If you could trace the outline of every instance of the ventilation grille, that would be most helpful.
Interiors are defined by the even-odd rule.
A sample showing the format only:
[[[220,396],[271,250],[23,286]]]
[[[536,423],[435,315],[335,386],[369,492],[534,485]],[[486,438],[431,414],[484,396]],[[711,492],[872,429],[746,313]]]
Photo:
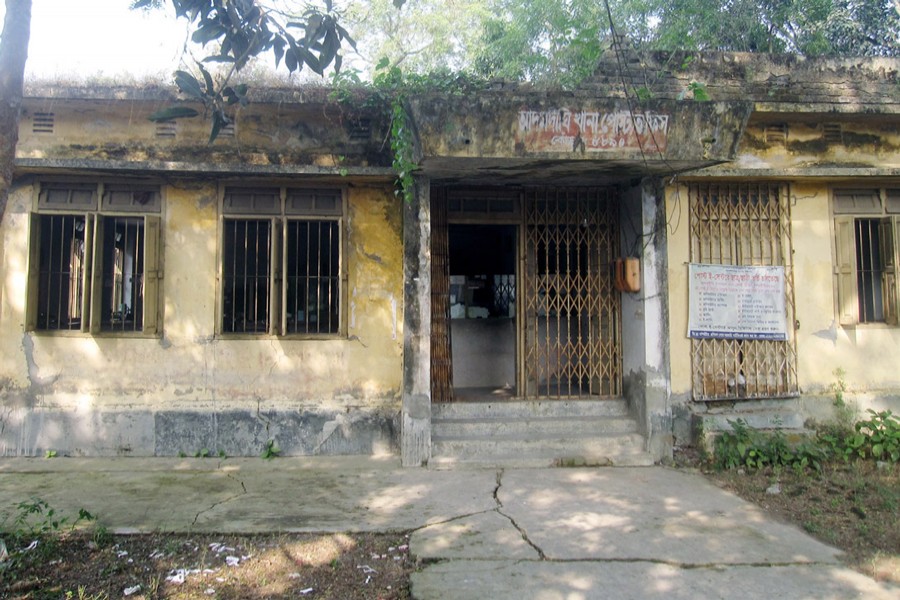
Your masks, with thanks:
[[[842,125],[839,123],[826,123],[822,125],[823,131],[823,137],[826,142],[835,143],[843,143],[842,132]]]
[[[46,112],[35,112],[33,118],[33,133],[54,133],[54,113]]]
[[[787,124],[781,124],[770,124],[765,127],[765,140],[767,144],[776,145],[783,145],[787,142],[788,130]]]
[[[371,135],[371,119],[358,119],[348,124],[348,128],[347,129],[350,141],[367,141]]]
[[[235,126],[234,121],[230,123],[222,126],[219,132],[218,137],[223,138],[235,138]]]
[[[156,138],[175,138],[177,133],[177,121],[163,121],[156,124]]]

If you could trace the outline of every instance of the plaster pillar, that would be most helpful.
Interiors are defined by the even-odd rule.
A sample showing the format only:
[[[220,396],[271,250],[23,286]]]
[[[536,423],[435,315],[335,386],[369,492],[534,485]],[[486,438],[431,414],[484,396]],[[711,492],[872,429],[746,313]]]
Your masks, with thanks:
[[[430,181],[427,177],[416,176],[415,197],[412,202],[403,203],[404,278],[404,344],[401,419],[401,465],[406,466],[425,466],[430,458],[431,448],[431,375],[430,371],[431,295],[431,240]]]
[[[646,440],[648,453],[657,461],[672,457],[673,429],[670,382],[667,264],[667,227],[664,198],[664,183],[658,178],[648,177],[625,194],[622,210],[623,225],[634,224],[635,228],[624,227],[623,242],[627,251],[638,254],[641,261],[641,291],[633,294],[623,294],[624,382],[624,394]]]
[[[646,381],[644,394],[645,400],[648,450],[656,460],[671,458],[674,444],[672,410],[670,405],[671,385],[671,370],[669,356],[669,340],[670,332],[668,319],[669,309],[668,280],[667,223],[665,207],[665,185],[659,177],[645,178],[641,184],[642,224],[644,231],[654,231],[651,242],[645,245],[643,260],[642,285],[644,292]]]

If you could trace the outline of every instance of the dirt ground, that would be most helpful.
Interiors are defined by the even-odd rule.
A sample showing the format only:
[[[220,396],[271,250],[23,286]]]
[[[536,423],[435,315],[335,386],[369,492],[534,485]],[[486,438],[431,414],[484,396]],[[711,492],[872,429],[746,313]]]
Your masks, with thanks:
[[[705,475],[722,488],[758,505],[781,520],[797,525],[814,537],[845,552],[845,561],[849,566],[878,580],[900,583],[900,464],[881,463],[880,467],[872,461],[826,464],[820,474],[810,471],[797,473],[790,469],[774,470],[769,468],[758,471],[734,470],[717,472],[705,471]]]
[[[24,561],[0,571],[0,597],[20,600],[55,599],[101,600],[126,597],[134,599],[278,599],[285,598],[346,599],[408,599],[409,575],[416,565],[409,559],[407,534],[288,534],[243,536],[158,534],[125,536],[99,536],[82,533],[61,536],[53,547],[37,548],[29,552]]]
[[[418,566],[408,553],[409,532],[367,534],[277,534],[245,536],[198,534],[161,534],[113,536],[94,526],[80,531],[42,536],[32,549],[21,551],[35,536],[10,537],[8,532],[3,535],[11,555],[0,563],[0,598],[20,600],[54,599],[101,600],[126,597],[136,599],[267,599],[296,598],[335,599],[409,599],[409,577]],[[821,473],[780,470],[714,472],[707,469],[688,451],[675,456],[678,467],[701,471],[717,485],[755,503],[782,520],[795,524],[819,539],[845,551],[848,565],[877,579],[900,583],[900,465],[876,465],[871,462],[826,464]]]

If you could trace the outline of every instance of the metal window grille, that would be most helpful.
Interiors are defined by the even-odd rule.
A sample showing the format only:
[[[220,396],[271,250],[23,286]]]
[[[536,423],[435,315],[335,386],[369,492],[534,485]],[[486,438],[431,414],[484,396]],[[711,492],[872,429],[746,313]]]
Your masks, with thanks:
[[[40,220],[40,246],[37,321],[37,329],[46,330],[80,330],[82,326],[84,291],[86,248],[86,220],[85,216],[60,215],[41,215]]]
[[[340,243],[339,222],[334,220],[297,221],[293,220],[287,223],[285,281],[287,288],[286,292],[287,328],[288,333],[338,333],[340,326]]]
[[[269,333],[271,322],[270,281],[272,220],[228,219],[224,221],[223,276],[224,293],[223,304],[223,331],[231,333]]]
[[[492,306],[492,314],[499,315],[509,315],[511,306],[514,311],[516,293],[515,274],[510,274],[498,275],[493,275],[492,294],[493,303]]]
[[[103,221],[103,277],[101,329],[107,331],[141,331],[143,327],[144,289],[144,219],[139,217],[105,217]]]
[[[883,287],[884,263],[882,252],[883,244],[880,238],[882,221],[878,219],[855,219],[855,236],[857,271],[857,279],[859,310],[859,321],[863,323],[870,322],[879,322],[885,320]]]
[[[524,304],[524,370],[526,396],[559,398],[568,397],[617,396],[621,393],[621,351],[620,298],[613,288],[610,265],[618,246],[619,234],[614,213],[615,191],[600,189],[542,189],[527,191],[525,195],[525,270],[522,288]]]
[[[785,266],[787,322],[794,323],[794,301],[791,247],[790,211],[786,187],[776,184],[694,184],[689,187],[691,240],[691,261],[697,263],[735,265]],[[693,393],[696,400],[714,400],[794,396],[798,394],[796,355],[796,341],[791,333],[787,341],[729,339],[692,339]]]

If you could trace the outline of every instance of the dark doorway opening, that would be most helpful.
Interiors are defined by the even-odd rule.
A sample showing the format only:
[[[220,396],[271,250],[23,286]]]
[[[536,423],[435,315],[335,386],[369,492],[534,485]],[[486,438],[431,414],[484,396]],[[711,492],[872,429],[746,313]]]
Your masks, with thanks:
[[[516,225],[494,224],[449,224],[450,322],[454,397],[456,401],[516,398],[517,364],[517,263],[516,259],[517,229]]]

